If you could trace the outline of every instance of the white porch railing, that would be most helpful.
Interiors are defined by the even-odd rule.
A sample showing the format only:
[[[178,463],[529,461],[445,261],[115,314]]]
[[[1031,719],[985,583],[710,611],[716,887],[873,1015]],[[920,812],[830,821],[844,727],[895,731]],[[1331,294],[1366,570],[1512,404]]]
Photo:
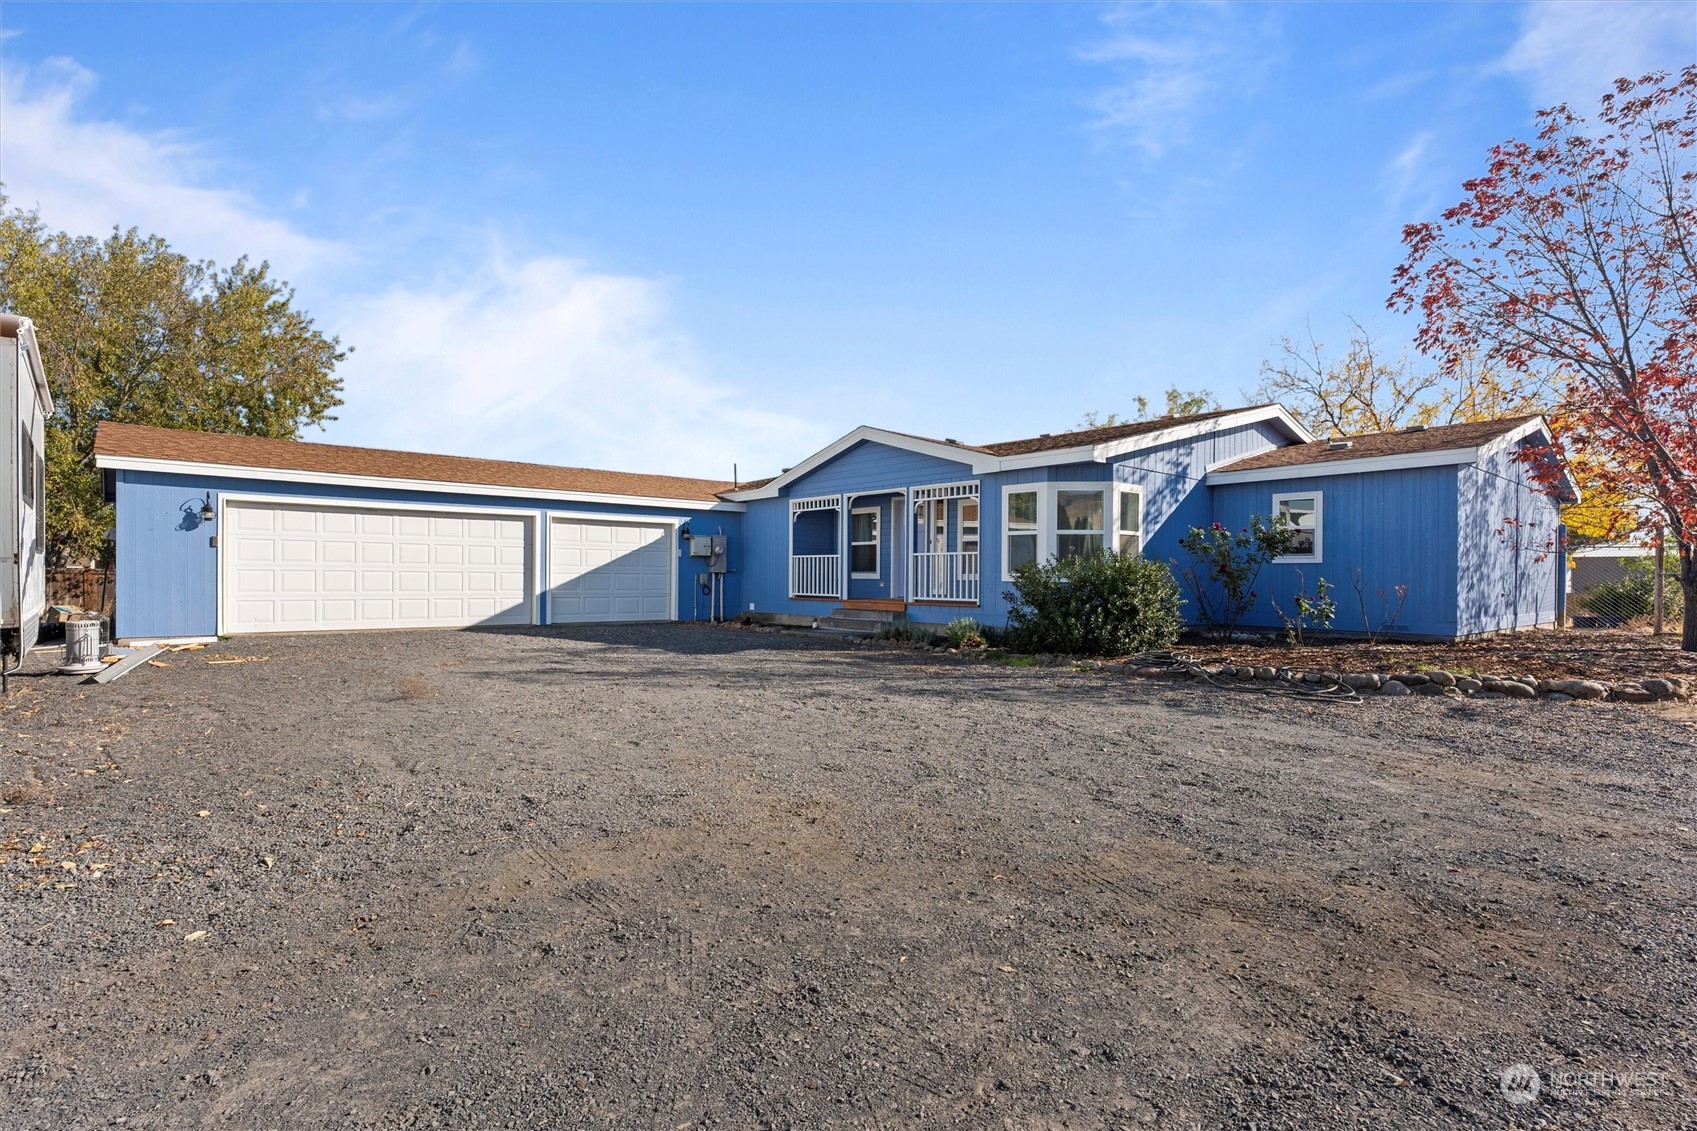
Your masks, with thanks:
[[[791,597],[841,597],[843,593],[842,584],[842,556],[837,554],[820,555],[791,555]]]
[[[980,597],[978,552],[928,552],[912,554],[911,559],[911,575],[910,600],[933,600],[963,602],[977,604]]]

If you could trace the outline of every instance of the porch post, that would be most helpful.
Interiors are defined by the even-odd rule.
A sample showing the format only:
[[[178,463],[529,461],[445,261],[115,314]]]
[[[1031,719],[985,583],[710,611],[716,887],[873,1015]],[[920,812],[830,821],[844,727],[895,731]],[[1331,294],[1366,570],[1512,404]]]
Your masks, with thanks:
[[[845,493],[840,496],[839,505],[839,599],[844,601],[848,600],[850,554],[849,553],[849,507],[851,496]]]

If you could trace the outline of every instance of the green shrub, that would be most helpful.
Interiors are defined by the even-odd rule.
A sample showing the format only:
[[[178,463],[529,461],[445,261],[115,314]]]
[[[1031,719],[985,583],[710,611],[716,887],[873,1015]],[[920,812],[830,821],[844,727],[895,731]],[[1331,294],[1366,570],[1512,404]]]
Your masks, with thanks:
[[[1577,598],[1576,602],[1590,613],[1626,622],[1651,617],[1654,605],[1654,562],[1648,557],[1625,560],[1625,575],[1621,580],[1595,585]],[[1678,582],[1677,563],[1672,563],[1664,583],[1664,619],[1676,623],[1683,616],[1683,595]]]
[[[958,648],[983,648],[986,643],[986,638],[977,621],[970,617],[963,617],[950,621],[943,632],[950,646]]]
[[[1277,557],[1288,552],[1298,534],[1280,514],[1269,520],[1254,514],[1249,525],[1235,534],[1218,521],[1207,528],[1191,527],[1179,543],[1193,559],[1181,572],[1206,635],[1220,643],[1229,640],[1243,616],[1254,606],[1258,595],[1254,587],[1260,571]]]
[[[1005,594],[1010,604],[1008,638],[1011,645],[1026,651],[1086,655],[1120,655],[1167,648],[1176,641],[1182,626],[1178,585],[1168,565],[1133,555],[1119,555],[1110,552],[1022,565],[1014,571],[1014,591]]]

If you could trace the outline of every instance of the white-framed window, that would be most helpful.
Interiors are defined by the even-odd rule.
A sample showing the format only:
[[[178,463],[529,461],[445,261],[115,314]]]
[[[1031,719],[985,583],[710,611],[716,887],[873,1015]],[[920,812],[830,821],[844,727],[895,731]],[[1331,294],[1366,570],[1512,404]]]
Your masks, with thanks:
[[[1105,490],[1100,486],[1088,488],[1058,488],[1053,491],[1054,539],[1053,556],[1061,560],[1086,556],[1103,551],[1106,526]]]
[[[960,500],[958,504],[958,519],[959,525],[958,538],[960,551],[967,553],[978,553],[980,548],[980,504],[976,498]]]
[[[1282,563],[1317,563],[1323,561],[1323,491],[1274,494],[1271,500],[1271,512],[1273,517],[1283,516],[1290,528],[1297,532],[1290,551],[1273,560]]]
[[[1040,536],[1039,531],[1039,501],[1043,490],[1040,486],[1008,487],[1004,492],[1004,540],[1003,569],[1004,579],[1011,580],[1013,569],[1038,560]]]
[[[1012,580],[1012,570],[1028,562],[1074,557],[1111,548],[1121,553],[1140,553],[1145,539],[1142,488],[1134,484],[1095,482],[1091,483],[1042,483],[1009,485],[1003,488],[1003,580]]]
[[[850,518],[850,538],[851,576],[858,578],[878,578],[881,572],[880,559],[881,513],[879,508],[853,508]]]
[[[1143,499],[1141,486],[1121,484],[1116,487],[1116,521],[1115,550],[1122,556],[1140,554],[1143,542]]]

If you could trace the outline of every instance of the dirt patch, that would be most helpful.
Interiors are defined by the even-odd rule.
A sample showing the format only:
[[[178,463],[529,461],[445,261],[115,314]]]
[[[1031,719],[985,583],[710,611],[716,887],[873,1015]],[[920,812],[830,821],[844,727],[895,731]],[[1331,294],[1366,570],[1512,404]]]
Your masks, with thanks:
[[[1617,630],[1539,630],[1455,643],[1370,643],[1337,639],[1298,647],[1275,644],[1259,646],[1236,643],[1224,646],[1193,642],[1186,645],[1188,651],[1222,655],[1235,663],[1346,672],[1392,673],[1439,667],[1457,674],[1528,675],[1538,678],[1592,678],[1618,681],[1670,674],[1697,678],[1697,654],[1680,651],[1677,635],[1654,635]]]
[[[1688,895],[1697,879],[1697,733],[1682,708],[1437,700],[1318,705],[1052,668],[1028,670],[754,633],[671,627],[304,637],[265,640],[266,664],[220,665],[239,648],[222,644],[100,688],[30,677],[0,711],[1,784],[51,791],[55,801],[0,812],[0,871],[10,928],[0,940],[0,1091],[13,1126],[569,1126],[1363,1127],[1676,1126],[1689,1110],[1695,970]],[[1516,1061],[1537,1066],[1548,1083],[1532,1111],[1505,1103],[1496,1076]],[[1627,1093],[1558,1076],[1566,1070],[1643,1074]],[[401,695],[401,678],[418,678],[433,694]]]

